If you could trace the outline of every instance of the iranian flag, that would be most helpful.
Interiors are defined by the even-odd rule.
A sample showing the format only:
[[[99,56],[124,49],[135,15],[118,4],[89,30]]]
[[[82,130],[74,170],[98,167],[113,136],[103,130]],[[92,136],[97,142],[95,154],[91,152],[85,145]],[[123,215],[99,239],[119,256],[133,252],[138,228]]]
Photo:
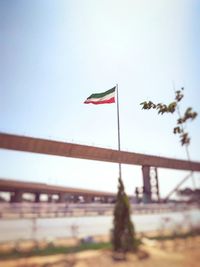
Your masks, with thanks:
[[[116,87],[113,87],[113,88],[102,93],[93,94],[91,95],[85,100],[84,104],[91,104],[89,103],[96,104],[106,104],[115,103],[115,91]]]

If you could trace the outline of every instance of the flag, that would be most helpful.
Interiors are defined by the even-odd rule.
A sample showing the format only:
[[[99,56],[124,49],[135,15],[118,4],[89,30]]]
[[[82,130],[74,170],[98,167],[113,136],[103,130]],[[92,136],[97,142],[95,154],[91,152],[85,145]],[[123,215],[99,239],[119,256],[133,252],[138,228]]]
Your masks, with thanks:
[[[115,91],[116,87],[113,87],[113,88],[106,91],[102,93],[93,94],[88,97],[85,101],[84,104],[90,104],[88,103],[97,104],[106,104],[115,103]]]

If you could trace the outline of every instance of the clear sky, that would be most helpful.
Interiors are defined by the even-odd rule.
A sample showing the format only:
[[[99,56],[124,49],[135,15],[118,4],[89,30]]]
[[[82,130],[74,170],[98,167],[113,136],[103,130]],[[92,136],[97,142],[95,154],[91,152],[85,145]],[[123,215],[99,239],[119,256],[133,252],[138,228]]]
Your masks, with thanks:
[[[177,90],[185,86],[185,97],[182,102],[181,109],[191,106],[200,114],[200,77],[199,73],[200,65],[200,1],[196,0],[38,0],[31,1],[23,0],[0,0],[0,131],[10,133],[105,147],[117,148],[117,128],[116,105],[83,105],[84,100],[91,94],[103,92],[111,88],[118,82],[119,86],[121,135],[121,150],[186,159],[185,149],[180,146],[178,136],[172,135],[172,129],[176,122],[176,115],[158,116],[155,111],[143,111],[139,104],[145,100],[168,103],[174,99],[172,80]],[[117,188],[118,166],[115,164],[50,156],[0,150],[0,177],[57,184],[73,187],[93,189],[115,192]],[[165,196],[188,172],[159,169],[161,195]],[[123,165],[122,173],[127,193],[132,194],[136,186],[142,186],[141,167]],[[192,160],[200,161],[199,137],[200,133],[200,116],[187,126],[193,141],[189,147]],[[195,175],[197,185],[199,185],[199,174]],[[191,186],[190,181],[183,186]]]

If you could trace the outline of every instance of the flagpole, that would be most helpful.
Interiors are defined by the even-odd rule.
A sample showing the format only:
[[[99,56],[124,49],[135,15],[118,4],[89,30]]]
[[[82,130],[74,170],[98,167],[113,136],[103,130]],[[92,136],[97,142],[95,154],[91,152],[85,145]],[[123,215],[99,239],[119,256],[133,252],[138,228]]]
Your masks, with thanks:
[[[119,112],[119,101],[118,88],[118,84],[116,84],[117,101],[117,118],[118,134],[118,149],[119,153],[121,151],[120,136],[120,127]],[[119,177],[121,180],[121,172],[122,174],[121,169],[121,162],[119,162]]]

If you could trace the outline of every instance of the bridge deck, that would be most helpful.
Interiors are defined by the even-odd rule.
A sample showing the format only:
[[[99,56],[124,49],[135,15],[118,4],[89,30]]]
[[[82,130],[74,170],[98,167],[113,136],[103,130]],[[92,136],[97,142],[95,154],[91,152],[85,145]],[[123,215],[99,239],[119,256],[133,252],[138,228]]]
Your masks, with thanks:
[[[38,153],[67,157],[94,160],[109,162],[118,163],[138,165],[145,166],[151,166],[163,168],[168,168],[172,169],[183,170],[200,171],[200,162],[195,162],[175,159],[142,154],[122,151],[120,152],[116,150],[84,145],[63,142],[30,137],[22,136],[0,133],[0,148],[27,152]]]
[[[0,179],[0,192],[14,192],[18,190],[23,192],[32,193],[54,194],[64,193],[69,194],[80,196],[84,196],[109,197],[115,197],[117,193],[108,192],[104,192],[95,190],[91,190],[79,188],[73,188],[64,186],[52,185],[43,183],[29,182],[20,181],[14,180]]]

